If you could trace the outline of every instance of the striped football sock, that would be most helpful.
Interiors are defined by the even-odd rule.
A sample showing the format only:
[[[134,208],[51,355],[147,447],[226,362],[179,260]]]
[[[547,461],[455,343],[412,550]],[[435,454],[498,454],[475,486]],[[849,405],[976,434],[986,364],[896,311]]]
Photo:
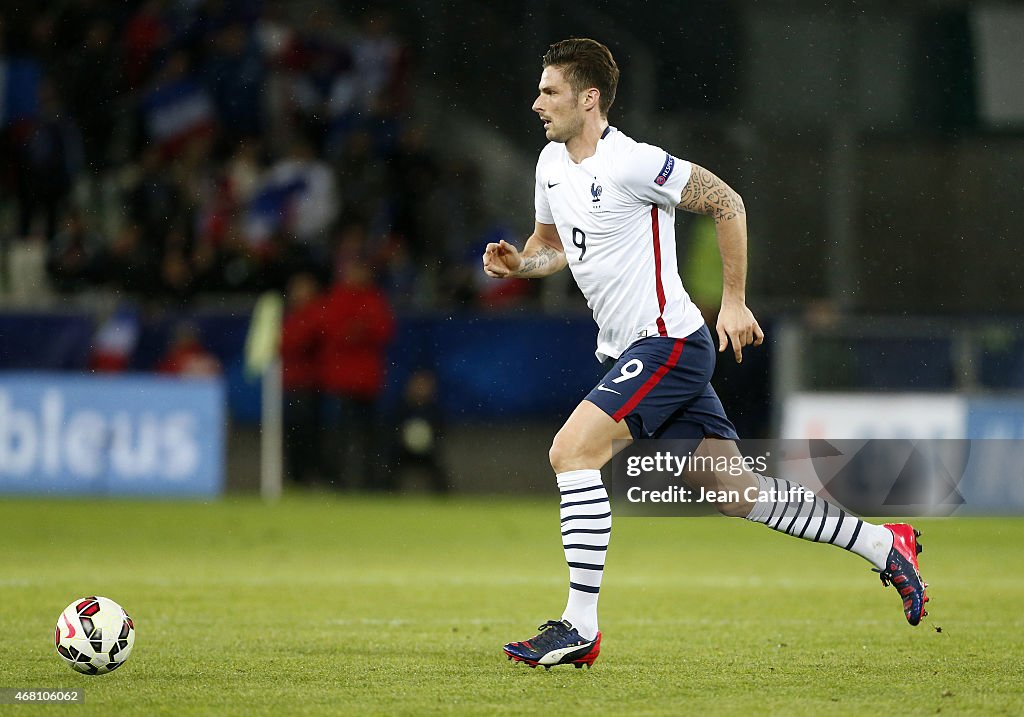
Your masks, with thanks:
[[[561,619],[569,621],[584,639],[593,640],[598,634],[597,605],[611,529],[611,506],[598,469],[588,469],[561,473],[556,476],[561,498],[560,509],[562,542],[569,571],[568,602]]]
[[[884,569],[889,552],[893,544],[893,534],[885,527],[868,523],[815,495],[802,486],[785,480],[755,474],[762,495],[774,491],[776,500],[757,500],[746,520],[765,524],[774,530],[807,540],[836,545],[863,557],[879,569]],[[812,495],[814,500],[803,500],[807,495]]]

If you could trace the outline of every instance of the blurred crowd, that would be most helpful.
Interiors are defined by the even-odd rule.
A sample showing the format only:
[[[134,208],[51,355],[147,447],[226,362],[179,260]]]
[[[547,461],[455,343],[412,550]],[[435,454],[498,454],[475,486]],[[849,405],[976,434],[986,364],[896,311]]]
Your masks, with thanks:
[[[310,271],[328,285],[353,261],[364,262],[396,308],[475,302],[479,297],[478,249],[490,229],[479,201],[479,179],[473,166],[431,149],[444,139],[432,136],[411,118],[413,54],[393,28],[389,14],[372,9],[351,16],[334,4],[239,0],[151,0],[112,3],[101,0],[66,0],[0,8],[0,186],[14,208],[7,213],[7,231],[22,241],[45,242],[48,280],[57,292],[72,293],[101,287],[150,299],[186,301],[198,293],[283,289],[293,274]]]

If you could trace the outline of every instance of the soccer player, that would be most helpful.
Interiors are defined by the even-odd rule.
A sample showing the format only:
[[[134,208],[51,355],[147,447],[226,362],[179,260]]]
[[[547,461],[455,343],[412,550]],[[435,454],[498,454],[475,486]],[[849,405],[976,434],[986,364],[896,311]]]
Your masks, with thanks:
[[[547,620],[535,637],[503,646],[509,659],[550,668],[557,664],[592,665],[600,651],[597,605],[611,529],[611,509],[599,470],[613,455],[613,439],[686,438],[699,440],[703,454],[738,455],[736,432],[710,382],[715,362],[715,344],[701,315],[684,290],[677,269],[673,214],[676,208],[714,218],[723,267],[723,297],[716,327],[719,353],[731,345],[737,363],[745,346],[762,344],[764,334],[745,302],[747,231],[741,196],[709,170],[632,139],[609,124],[608,113],[614,101],[620,71],[607,47],[591,39],[570,39],[553,44],[543,58],[539,94],[533,105],[550,141],[540,154],[535,177],[535,228],[521,252],[505,241],[486,245],[482,266],[489,277],[541,278],[569,267],[598,323],[597,358],[612,365],[608,373],[580,403],[556,435],[548,455],[560,490],[560,530],[569,573],[568,601],[560,620]],[[800,498],[803,487],[748,471],[736,477],[724,473],[691,475],[689,480],[716,489],[757,488],[764,499],[718,504],[723,514],[747,519],[800,538],[839,546],[868,560],[880,574],[884,585],[893,584],[899,590],[907,621],[916,626],[924,615],[925,587],[918,570],[918,532],[906,524],[871,525],[816,496],[810,504]]]

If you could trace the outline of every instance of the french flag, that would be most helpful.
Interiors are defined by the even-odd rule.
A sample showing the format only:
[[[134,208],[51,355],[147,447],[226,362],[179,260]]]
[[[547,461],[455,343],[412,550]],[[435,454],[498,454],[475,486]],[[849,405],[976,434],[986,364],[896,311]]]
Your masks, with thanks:
[[[201,84],[189,78],[183,78],[157,88],[148,94],[143,103],[143,112],[147,134],[152,142],[161,147],[165,155],[172,155],[192,137],[206,133],[212,129],[215,118],[212,100]]]

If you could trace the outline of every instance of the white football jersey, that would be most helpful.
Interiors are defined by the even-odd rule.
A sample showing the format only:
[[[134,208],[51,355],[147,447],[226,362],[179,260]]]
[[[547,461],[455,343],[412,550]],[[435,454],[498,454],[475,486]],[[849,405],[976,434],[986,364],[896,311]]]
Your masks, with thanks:
[[[563,143],[550,142],[541,152],[536,169],[535,205],[537,222],[556,225],[572,274],[587,300],[599,328],[596,353],[599,360],[618,357],[635,340],[649,336],[686,337],[701,327],[704,319],[683,288],[677,267],[674,221],[675,208],[691,173],[691,165],[654,146],[637,142],[610,126],[598,142],[596,153],[578,164],[572,161]]]

